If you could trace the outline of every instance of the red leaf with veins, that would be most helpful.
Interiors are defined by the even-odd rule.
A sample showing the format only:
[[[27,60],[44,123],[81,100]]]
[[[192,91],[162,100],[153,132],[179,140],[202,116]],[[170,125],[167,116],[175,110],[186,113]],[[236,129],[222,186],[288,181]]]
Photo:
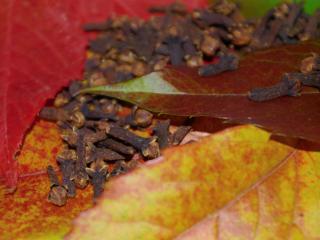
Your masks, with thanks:
[[[125,1],[97,0],[86,1],[82,0],[75,1],[71,0],[28,0],[22,1],[2,0],[0,11],[0,107],[0,175],[9,187],[14,188],[17,181],[17,164],[14,158],[25,132],[33,121],[35,116],[48,98],[52,98],[56,93],[72,79],[81,77],[86,42],[88,37],[81,29],[81,25],[86,22],[103,20],[110,15],[119,14],[126,14],[131,16],[148,17],[147,8],[160,2],[154,0],[129,0]],[[191,0],[186,2],[189,8],[204,6],[207,1],[201,0]],[[165,4],[173,1],[165,0],[160,3]]]

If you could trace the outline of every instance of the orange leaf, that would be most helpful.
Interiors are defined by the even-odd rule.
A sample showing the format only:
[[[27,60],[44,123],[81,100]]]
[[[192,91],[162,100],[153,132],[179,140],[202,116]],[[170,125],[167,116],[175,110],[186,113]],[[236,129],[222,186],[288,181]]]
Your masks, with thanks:
[[[132,173],[109,182],[105,193],[98,206],[81,214],[75,222],[74,230],[68,235],[67,239],[105,239],[172,239],[179,236],[183,239],[232,239],[236,237],[240,239],[256,238],[267,239],[283,239],[300,236],[310,239],[320,238],[320,230],[316,225],[320,220],[320,184],[319,179],[320,157],[319,153],[310,153],[297,150],[269,139],[269,134],[252,126],[242,126],[227,130],[211,136],[197,143],[165,151],[163,160],[159,163],[144,167]]]
[[[60,239],[71,229],[71,222],[80,212],[89,208],[92,206],[92,188],[90,187],[83,191],[78,191],[75,199],[69,199],[66,207],[57,207],[46,201],[47,196],[49,189],[49,182],[45,170],[48,164],[52,164],[57,168],[55,157],[62,145],[56,125],[52,123],[43,121],[39,121],[35,125],[26,138],[20,154],[18,157],[19,167],[19,174],[20,176],[17,191],[13,194],[7,195],[1,198],[1,184],[0,187],[0,197],[1,201],[0,210],[0,231],[1,235],[0,239]]]

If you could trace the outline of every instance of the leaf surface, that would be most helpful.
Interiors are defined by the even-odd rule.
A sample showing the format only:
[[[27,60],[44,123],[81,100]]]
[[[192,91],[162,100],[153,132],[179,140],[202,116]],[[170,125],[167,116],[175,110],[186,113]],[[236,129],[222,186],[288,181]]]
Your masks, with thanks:
[[[320,143],[320,114],[318,110],[320,102],[320,90],[305,87],[300,97],[282,97],[271,101],[261,102],[253,102],[248,99],[247,94],[253,88],[270,86],[279,82],[284,73],[299,71],[301,60],[313,52],[320,53],[320,46],[317,42],[294,45],[283,46],[254,53],[246,56],[240,63],[239,69],[207,78],[197,76],[196,70],[177,68],[169,68],[163,73],[154,73],[123,83],[112,85],[85,89],[84,92],[103,94],[126,100],[155,112],[183,116],[201,116],[222,118],[232,122],[254,124],[270,130],[275,134],[285,135],[302,138]]]
[[[58,151],[62,148],[62,143],[56,126],[52,123],[44,121],[38,121],[27,135],[20,153],[17,159],[19,166],[19,181],[17,189],[15,193],[2,196],[2,187],[0,184],[0,225],[1,239],[61,239],[71,228],[71,221],[82,211],[92,207],[92,188],[90,187],[83,191],[77,191],[77,196],[73,199],[69,199],[66,207],[57,207],[46,201],[50,186],[46,172],[46,168],[49,164],[53,165],[55,169],[58,169],[55,159]]]
[[[167,150],[164,154],[164,159],[134,172],[109,182],[103,197],[96,207],[84,212],[76,219],[74,228],[66,239],[100,239],[102,236],[107,239],[173,239],[177,237],[181,239],[286,239],[297,236],[306,239],[316,239],[320,237],[320,233],[317,225],[319,221],[320,191],[319,179],[320,163],[320,154],[299,151],[268,139],[270,135],[266,132],[250,126],[242,126],[229,129],[209,137],[197,143]]]

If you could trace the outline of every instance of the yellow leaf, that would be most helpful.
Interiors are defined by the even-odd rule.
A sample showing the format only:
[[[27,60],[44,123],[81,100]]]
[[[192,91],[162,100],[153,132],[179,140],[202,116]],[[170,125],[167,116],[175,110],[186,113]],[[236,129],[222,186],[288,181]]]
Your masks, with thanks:
[[[258,239],[297,239],[301,237],[309,239],[320,238],[320,229],[316,227],[320,219],[320,184],[319,180],[320,160],[319,153],[310,153],[297,150],[269,139],[269,133],[250,126],[242,126],[227,130],[211,136],[198,143],[167,150],[164,154],[164,159],[159,163],[144,167],[132,173],[109,182],[105,193],[97,207],[82,213],[76,221],[73,231],[68,235],[67,239],[170,239],[177,237],[184,239],[248,239],[256,237]]]

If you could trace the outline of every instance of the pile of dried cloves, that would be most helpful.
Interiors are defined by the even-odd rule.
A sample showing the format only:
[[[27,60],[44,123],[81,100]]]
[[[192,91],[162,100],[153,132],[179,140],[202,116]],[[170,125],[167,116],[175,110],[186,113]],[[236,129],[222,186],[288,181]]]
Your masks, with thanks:
[[[174,128],[170,125],[170,120],[154,120],[152,113],[134,106],[129,113],[125,114],[124,107],[114,99],[94,96],[84,95],[72,98],[73,91],[80,82],[75,81],[70,86],[68,90],[65,90],[57,95],[53,107],[44,107],[40,113],[40,117],[47,120],[56,121],[61,131],[61,137],[65,143],[65,148],[57,155],[57,160],[62,176],[62,183],[60,184],[52,166],[48,166],[48,172],[51,183],[51,189],[48,197],[49,201],[56,205],[61,206],[65,204],[68,197],[74,197],[76,192],[76,188],[84,189],[90,182],[93,186],[94,194],[94,200],[102,193],[105,182],[109,178],[126,172],[138,165],[140,162],[158,157],[161,150],[169,146],[179,145],[191,128],[187,126],[182,126]]]
[[[129,18],[125,16],[110,18],[101,23],[90,23],[85,25],[84,30],[98,32],[97,37],[89,42],[83,81],[73,81],[68,88],[57,94],[52,107],[44,107],[40,113],[41,118],[56,122],[60,129],[65,146],[56,158],[63,178],[60,184],[57,174],[51,165],[47,168],[51,184],[48,200],[54,204],[60,206],[65,205],[68,197],[75,197],[76,188],[84,189],[90,182],[94,187],[94,200],[102,193],[106,179],[128,171],[144,161],[158,157],[161,150],[169,146],[178,145],[190,130],[190,126],[180,126],[173,131],[169,120],[155,120],[153,114],[143,109],[132,107],[131,112],[125,114],[123,104],[114,99],[99,96],[83,95],[74,96],[81,88],[97,86],[120,82],[144,75],[153,71],[159,71],[169,64],[176,66],[183,65],[199,68],[198,73],[202,76],[209,76],[236,69],[238,65],[237,51],[250,51],[278,44],[309,40],[320,36],[320,10],[312,16],[305,15],[301,4],[291,4],[285,3],[269,11],[263,18],[256,20],[248,20],[243,17],[237,4],[222,0],[218,0],[207,8],[187,11],[186,6],[178,2],[164,7],[153,7],[148,10],[156,15],[147,20]],[[213,60],[218,60],[210,64],[204,64]]]
[[[270,10],[263,18],[256,20],[248,20],[243,17],[237,4],[222,0],[216,1],[206,9],[198,9],[188,12],[184,4],[176,2],[166,7],[153,7],[148,11],[158,14],[147,20],[131,19],[126,16],[111,18],[101,23],[92,23],[85,25],[84,30],[89,31],[94,31],[99,33],[96,39],[90,41],[88,48],[88,59],[85,65],[85,77],[88,81],[90,86],[96,86],[123,81],[144,75],[153,71],[162,70],[168,63],[175,66],[182,65],[193,67],[200,67],[199,74],[203,76],[208,76],[235,69],[239,66],[236,51],[250,51],[284,43],[295,43],[312,39],[320,36],[320,10],[315,12],[314,16],[309,16],[303,12],[303,4],[296,3],[290,4],[284,3]],[[215,58],[221,59],[217,64],[203,64]]]

